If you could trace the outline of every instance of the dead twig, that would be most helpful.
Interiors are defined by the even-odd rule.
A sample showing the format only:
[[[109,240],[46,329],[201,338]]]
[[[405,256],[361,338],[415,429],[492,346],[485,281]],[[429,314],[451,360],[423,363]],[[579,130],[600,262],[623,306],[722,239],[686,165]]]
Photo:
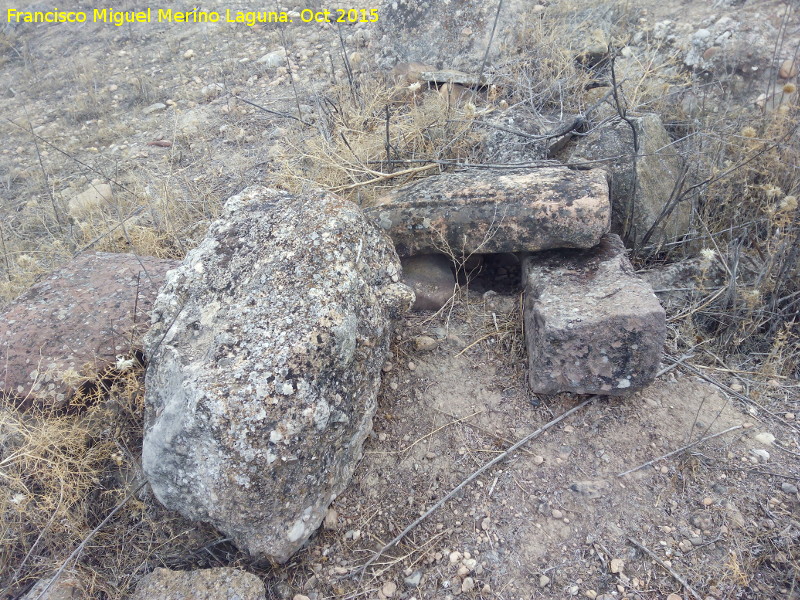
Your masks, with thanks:
[[[632,469],[618,474],[617,476],[621,477],[634,472],[651,465],[657,462],[680,453],[701,443],[720,436],[735,430],[742,429],[743,425],[736,425],[720,432],[699,439],[678,449],[642,464]]]
[[[691,587],[687,581],[670,566],[668,565],[654,553],[641,543],[631,537],[627,537],[629,542],[647,554],[652,559],[668,572],[675,580],[683,586],[685,590],[691,594],[696,600],[702,600],[701,596]]]
[[[537,430],[526,436],[502,453],[483,465],[464,480],[394,538],[379,550],[362,566],[353,573],[361,578],[368,568],[388,550],[394,546],[426,519],[469,484],[489,469],[507,458],[514,452],[527,443],[544,432],[586,406],[599,396],[590,397],[581,403],[552,420]]]

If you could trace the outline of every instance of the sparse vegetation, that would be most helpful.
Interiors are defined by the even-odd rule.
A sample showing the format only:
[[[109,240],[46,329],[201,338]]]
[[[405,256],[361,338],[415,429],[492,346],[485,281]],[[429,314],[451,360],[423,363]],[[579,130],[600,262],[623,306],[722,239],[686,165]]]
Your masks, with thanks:
[[[661,246],[644,245],[631,257],[638,268],[651,268],[700,255],[704,264],[681,305],[671,307],[669,349],[679,371],[690,360],[693,372],[742,394],[741,407],[785,428],[787,444],[776,451],[786,480],[797,482],[798,424],[786,416],[800,413],[800,189],[797,80],[777,82],[773,72],[760,108],[750,104],[755,78],[728,55],[721,75],[685,69],[678,47],[650,29],[632,45],[645,13],[628,1],[585,7],[585,3],[555,2],[546,14],[531,7],[519,16],[517,34],[487,71],[489,82],[463,100],[436,85],[398,83],[362,57],[346,69],[339,50],[300,65],[302,32],[269,30],[244,33],[232,28],[199,32],[187,40],[178,29],[162,30],[167,42],[152,41],[150,31],[102,30],[97,39],[55,39],[75,32],[43,27],[0,30],[0,68],[4,73],[3,128],[8,134],[0,159],[0,305],[11,301],[43,275],[86,249],[180,258],[200,240],[226,198],[255,182],[300,192],[322,186],[365,206],[389,188],[463,164],[482,164],[487,122],[504,115],[526,114],[531,135],[545,134],[576,115],[586,115],[585,131],[623,113],[658,112],[689,168],[672,199],[693,206],[690,235]],[[68,554],[91,534],[92,542],[67,570],[79,574],[90,598],[124,598],[152,567],[243,566],[267,577],[270,593],[284,597],[320,573],[327,560],[318,547],[301,553],[282,574],[241,554],[211,528],[190,523],[161,508],[146,490],[135,494],[103,529],[92,530],[141,483],[142,372],[134,370],[77,414],[56,414],[45,409],[22,412],[0,402],[0,598],[18,598],[35,582],[62,567]],[[708,456],[687,454],[659,484],[676,493],[725,471],[740,486],[736,498],[749,501],[745,525],[735,527],[722,507],[713,518],[730,526],[726,556],[716,552],[689,574],[698,590],[720,590],[723,598],[796,598],[800,573],[798,503],[772,503],[775,476],[730,459],[721,446]],[[518,306],[507,314],[464,302],[437,316],[445,323],[460,309],[475,326],[467,345],[489,355],[498,346],[517,357],[522,351]],[[70,200],[97,179],[112,186],[113,199],[79,214],[70,214]],[[254,58],[285,42],[293,67],[266,68]],[[458,443],[495,446],[498,432],[476,432],[459,423]],[[436,554],[423,539],[406,547],[415,567]],[[331,586],[327,596],[375,591],[350,582]],[[659,573],[646,583],[654,598],[666,593],[669,576]],[[157,119],[142,114],[144,106],[172,101]],[[420,507],[395,511],[384,504],[374,508],[403,520]],[[612,49],[615,73],[611,77],[611,55],[585,58],[599,44]],[[796,57],[795,39],[780,37],[775,46]],[[798,15],[787,10],[777,29],[782,37]],[[351,527],[368,529],[369,518],[351,513]],[[610,559],[593,543],[591,561]],[[661,524],[638,523],[656,536]],[[467,258],[448,250],[463,271]],[[453,531],[422,530],[433,539]],[[386,570],[405,564],[399,559],[380,566]],[[135,49],[124,43],[126,35],[137,36]],[[210,51],[188,59],[187,49]],[[399,344],[395,354],[405,359],[406,346]],[[70,47],[71,58],[54,60]],[[509,389],[523,380],[515,373]]]

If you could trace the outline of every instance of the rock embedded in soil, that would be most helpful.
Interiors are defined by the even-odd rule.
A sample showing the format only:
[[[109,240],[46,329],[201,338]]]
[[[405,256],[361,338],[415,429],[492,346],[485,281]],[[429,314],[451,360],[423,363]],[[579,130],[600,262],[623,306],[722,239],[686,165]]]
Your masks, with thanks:
[[[633,133],[629,122],[617,120],[598,127],[579,141],[570,157],[570,163],[588,163],[595,166],[598,161],[605,161],[601,167],[608,171],[611,181],[610,193],[612,200],[611,231],[618,234],[630,243],[641,240],[658,218],[669,199],[681,172],[681,159],[672,146],[671,141],[658,115],[647,114],[629,118],[635,129],[639,148],[638,155],[634,150]],[[675,239],[688,231],[691,209],[690,203],[682,202],[676,206],[671,215],[660,223],[651,237],[649,243]]]
[[[266,600],[266,591],[264,584],[256,575],[232,568],[214,568],[191,571],[175,571],[165,568],[158,568],[146,575],[139,581],[131,600],[183,600],[189,598],[193,600]]]
[[[215,222],[200,245],[172,272],[155,305],[153,326],[145,340],[147,357],[143,465],[156,497],[166,506],[192,519],[210,522],[248,553],[284,563],[321,524],[330,504],[348,484],[372,426],[381,369],[388,355],[393,319],[410,307],[414,294],[400,282],[400,263],[389,240],[365,218],[358,206],[322,191],[298,196],[254,185],[226,202],[221,219]]]
[[[402,259],[403,277],[403,282],[414,291],[415,299],[412,310],[439,310],[448,302],[455,292],[456,279],[452,269],[452,261],[446,256],[442,254],[429,254],[409,257]]]
[[[527,256],[523,262],[523,282],[525,286],[524,323],[529,365],[529,379],[532,391],[542,394],[565,392],[580,394],[622,395],[642,388],[653,380],[657,370],[666,333],[665,313],[649,285],[635,275],[618,236],[610,234],[595,248],[588,250],[554,251]]]
[[[147,329],[150,310],[160,287],[165,281],[167,271],[178,265],[176,261],[124,254],[89,252],[80,255],[36,284],[6,307],[0,315],[0,355],[3,359],[0,374],[0,396],[11,397],[15,404],[24,407],[34,402],[61,408],[79,385],[92,375],[117,362],[117,355],[128,355],[133,350],[141,347],[143,335]]]
[[[366,212],[389,234],[401,256],[446,252],[458,259],[465,258],[473,253],[531,252],[555,248],[589,248],[595,246],[610,227],[610,205],[605,174],[599,170],[578,172],[565,168],[548,167],[536,169],[503,169],[467,171],[433,176],[397,189],[378,199]]]

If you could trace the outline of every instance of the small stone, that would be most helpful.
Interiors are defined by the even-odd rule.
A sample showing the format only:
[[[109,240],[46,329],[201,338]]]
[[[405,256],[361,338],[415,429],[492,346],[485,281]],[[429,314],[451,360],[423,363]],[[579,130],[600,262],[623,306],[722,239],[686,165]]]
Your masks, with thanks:
[[[781,65],[779,71],[779,77],[783,79],[789,79],[795,77],[798,73],[798,62],[793,59],[786,59]]]
[[[329,508],[324,519],[323,524],[324,529],[329,530],[334,530],[338,528],[338,513],[334,508]]]
[[[661,466],[660,469],[660,473],[665,474],[667,474],[669,471],[668,467],[664,466]]]
[[[690,538],[690,542],[692,546],[700,546],[704,543],[702,538],[698,536],[694,536]]]
[[[382,593],[388,598],[391,598],[395,593],[397,589],[397,585],[393,582],[389,581],[384,584],[381,589]]]
[[[293,596],[293,600],[310,600],[308,596],[300,594],[296,594]]]
[[[672,593],[667,596],[667,600],[682,600],[682,598],[680,595],[673,593]]]
[[[457,575],[462,579],[468,575],[470,571],[470,569],[463,565],[462,565],[458,568],[457,573]]]
[[[482,530],[487,531],[490,529],[491,523],[490,519],[487,517],[482,520],[481,524],[481,528]]]
[[[184,52],[183,57],[185,59],[190,59],[194,57],[195,53],[193,49],[189,49]]]
[[[543,574],[539,578],[539,586],[542,588],[546,587],[550,584],[551,580],[548,576]]]
[[[705,506],[707,507],[712,505],[713,503],[713,499],[709,497],[705,497],[702,501],[703,506]]]
[[[612,573],[617,574],[622,572],[624,568],[624,560],[617,558],[610,560],[610,569]]]
[[[789,494],[798,494],[798,487],[795,485],[784,481],[781,485],[781,489],[784,493]]]
[[[563,512],[561,510],[555,509],[552,512],[552,517],[559,520],[563,518],[564,516]]]
[[[730,387],[732,390],[736,392],[740,392],[744,389],[742,385],[738,383],[733,383]]]
[[[568,587],[568,592],[571,596],[575,596],[578,595],[579,591],[579,586],[575,585]]]
[[[417,351],[424,352],[430,351],[436,348],[439,341],[429,336],[421,335],[414,338],[414,345]]]
[[[383,365],[382,370],[385,374],[386,373],[390,372],[392,370],[393,366],[391,362],[387,362]]]
[[[784,416],[784,418],[788,421],[793,421],[795,418],[795,414],[793,413],[786,413]]]
[[[474,579],[470,577],[465,577],[461,584],[461,588],[462,592],[468,593],[473,591],[475,587]]]
[[[775,440],[775,436],[770,433],[766,432],[762,432],[754,436],[754,440],[761,444],[767,445],[768,446],[773,444]]]
[[[532,462],[536,465],[540,465],[544,462],[545,458],[540,455],[537,455],[533,457]]]
[[[449,558],[451,564],[456,564],[460,562],[462,558],[462,557],[461,553],[457,551],[454,551],[450,553]]]
[[[162,103],[154,103],[143,109],[142,108],[142,112],[145,116],[155,112],[166,109],[167,108],[166,104]]]
[[[410,371],[414,371],[416,369],[416,365],[413,361],[409,361],[407,365],[407,366]]]
[[[420,584],[422,576],[422,571],[417,570],[410,575],[404,579],[404,584],[408,587],[412,588],[416,587]]]
[[[743,429],[749,429],[753,427],[753,424],[749,422],[746,422],[742,424]]]
[[[591,600],[595,600],[597,597],[597,593],[594,589],[590,589],[585,592],[584,591],[584,596],[590,599]]]
[[[756,457],[757,461],[765,462],[770,459],[770,455],[767,450],[760,448],[755,449],[751,449],[750,452]]]
[[[266,68],[276,68],[285,65],[286,59],[286,52],[282,47],[276,50],[266,54],[259,58],[256,62],[262,65]]]

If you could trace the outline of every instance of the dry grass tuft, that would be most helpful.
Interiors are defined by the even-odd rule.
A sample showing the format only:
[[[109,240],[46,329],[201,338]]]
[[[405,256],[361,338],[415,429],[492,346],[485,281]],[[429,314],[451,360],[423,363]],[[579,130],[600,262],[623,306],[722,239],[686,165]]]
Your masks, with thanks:
[[[142,372],[140,368],[128,371],[106,396],[94,398],[84,413],[71,415],[56,414],[43,407],[21,414],[9,406],[0,406],[0,572],[0,596],[15,596],[37,581],[59,569],[73,550],[86,539],[111,511],[141,484],[144,478],[137,461],[140,451],[143,401]],[[199,546],[216,535],[211,529],[188,523],[159,507],[147,493],[141,492],[129,500],[109,523],[92,535],[90,542],[73,564],[66,565],[65,572],[77,578],[86,589],[87,597],[121,598],[130,592],[142,570],[170,563],[172,545]]]
[[[279,167],[273,179],[287,189],[297,192],[320,187],[334,191],[361,204],[366,204],[384,189],[404,183],[414,176],[432,174],[436,161],[469,161],[481,136],[474,126],[476,107],[469,103],[454,103],[435,89],[412,89],[387,85],[373,89],[366,89],[369,82],[366,78],[351,88],[340,87],[332,94],[337,100],[320,101],[318,121],[314,129],[297,129],[275,158]]]

